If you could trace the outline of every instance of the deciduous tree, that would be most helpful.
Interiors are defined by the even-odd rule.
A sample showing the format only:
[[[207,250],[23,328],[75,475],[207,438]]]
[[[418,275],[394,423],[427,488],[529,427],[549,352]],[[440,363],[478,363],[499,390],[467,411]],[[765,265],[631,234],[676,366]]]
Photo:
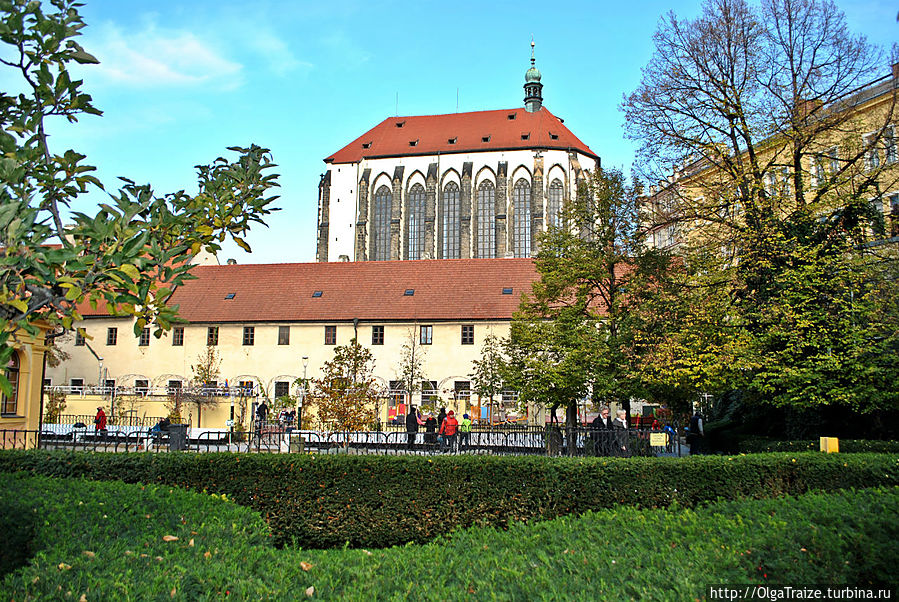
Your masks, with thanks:
[[[356,431],[369,429],[376,418],[377,405],[383,393],[373,375],[374,367],[374,359],[370,351],[359,344],[354,338],[349,345],[335,347],[333,358],[324,364],[321,378],[313,380],[313,388],[310,400],[316,407],[318,421],[323,429],[338,431]]]

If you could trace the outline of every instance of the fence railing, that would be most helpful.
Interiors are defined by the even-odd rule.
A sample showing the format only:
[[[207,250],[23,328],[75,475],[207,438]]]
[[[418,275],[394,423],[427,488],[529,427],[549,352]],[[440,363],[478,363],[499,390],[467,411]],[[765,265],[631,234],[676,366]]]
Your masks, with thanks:
[[[153,417],[118,414],[114,416],[107,416],[107,424],[111,425],[135,427],[151,427],[160,422],[164,417]],[[95,415],[87,415],[67,414],[58,416],[52,423],[52,424],[69,425],[82,424],[93,428]]]
[[[242,396],[251,397],[257,395],[254,390],[235,386],[223,387],[172,387],[162,386],[148,387],[126,386],[104,387],[93,385],[71,386],[61,385],[45,386],[45,392],[57,392],[69,395],[77,395],[126,396],[163,397],[174,396],[179,392],[211,397],[238,397]]]
[[[105,431],[99,431],[93,427],[62,424],[45,425],[43,431],[23,430],[0,430],[0,449],[43,448],[116,452],[213,451],[282,453],[301,452],[389,455],[453,454],[610,456],[626,457],[641,456],[682,456],[680,438],[672,432],[641,429],[608,431],[585,428],[535,427],[511,429],[478,429],[448,437],[427,431],[411,433],[399,431],[325,432],[297,430],[275,423],[262,423],[245,432],[229,430],[189,428],[185,425],[172,425],[166,430],[141,426],[109,425]]]

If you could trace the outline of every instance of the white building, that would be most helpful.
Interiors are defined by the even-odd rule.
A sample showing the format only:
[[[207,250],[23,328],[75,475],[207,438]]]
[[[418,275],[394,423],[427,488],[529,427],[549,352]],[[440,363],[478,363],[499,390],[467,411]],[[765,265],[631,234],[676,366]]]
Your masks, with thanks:
[[[319,196],[317,261],[348,261],[528,257],[535,253],[536,235],[557,221],[562,205],[576,194],[578,182],[601,163],[599,157],[542,105],[542,83],[532,55],[530,68],[526,74],[524,108],[438,115],[388,118],[326,159],[327,170],[321,177]]]

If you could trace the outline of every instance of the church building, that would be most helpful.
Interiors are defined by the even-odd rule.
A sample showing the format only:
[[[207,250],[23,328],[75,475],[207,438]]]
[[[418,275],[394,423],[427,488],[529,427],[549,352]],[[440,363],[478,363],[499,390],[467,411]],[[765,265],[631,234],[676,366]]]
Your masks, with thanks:
[[[543,105],[541,75],[534,63],[532,42],[531,67],[526,71],[524,108],[422,116],[389,117],[324,160],[328,167],[319,184],[317,262],[530,257],[536,253],[536,234],[557,223],[562,205],[576,194],[578,182],[586,178],[586,172],[600,166],[600,158]]]

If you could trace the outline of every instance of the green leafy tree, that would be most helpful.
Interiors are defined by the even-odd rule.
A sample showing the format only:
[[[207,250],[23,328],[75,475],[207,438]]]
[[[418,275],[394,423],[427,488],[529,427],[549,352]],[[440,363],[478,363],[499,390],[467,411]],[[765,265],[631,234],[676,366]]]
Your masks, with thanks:
[[[229,148],[238,156],[233,160],[218,158],[211,165],[197,166],[198,192],[158,194],[150,187],[125,179],[120,190],[108,190],[93,174],[95,168],[85,162],[86,156],[74,150],[52,148],[50,130],[65,121],[73,124],[84,115],[100,116],[101,112],[68,69],[72,63],[87,65],[99,62],[75,41],[85,25],[74,0],[31,1],[7,0],[0,2],[0,60],[6,79],[24,90],[21,94],[0,93],[0,365],[7,363],[12,351],[8,343],[17,332],[38,333],[38,324],[69,330],[80,317],[76,309],[79,303],[104,304],[113,315],[135,316],[135,334],[151,324],[158,338],[176,320],[177,308],[165,305],[171,291],[189,277],[191,256],[203,250],[215,252],[227,238],[249,251],[245,236],[252,223],[262,223],[276,197],[269,194],[277,184],[268,150],[257,146]],[[94,214],[69,210],[75,201],[91,190],[107,196]],[[0,388],[8,392],[9,385],[0,373]]]
[[[472,390],[482,399],[486,398],[492,409],[496,395],[500,395],[503,389],[503,375],[502,371],[504,363],[502,340],[490,333],[485,338],[479,359],[473,360],[473,371],[470,375]]]
[[[653,200],[665,208],[654,212],[654,226],[694,229],[683,249],[688,271],[676,326],[653,353],[671,369],[669,381],[717,382],[729,378],[730,388],[752,392],[757,400],[783,405],[842,403],[861,409],[894,405],[898,397],[887,383],[895,382],[896,308],[884,291],[895,288],[883,265],[896,262],[895,249],[870,243],[883,235],[882,192],[897,185],[897,171],[882,157],[896,114],[896,87],[886,85],[876,107],[862,117],[846,99],[880,75],[887,65],[882,52],[848,30],[842,12],[830,1],[763,0],[757,6],[741,0],[706,0],[700,17],[684,21],[672,13],[663,19],[655,36],[656,52],[644,70],[640,87],[624,101],[628,135],[640,142],[640,169],[650,182],[666,182],[672,172],[676,176]]]
[[[423,366],[426,355],[425,349],[420,343],[414,328],[410,328],[406,340],[402,346],[401,353],[397,367],[397,378],[403,385],[407,401],[407,407],[411,405],[413,395],[422,390],[422,382],[425,378]]]
[[[616,401],[629,408],[630,398],[643,392],[635,375],[632,313],[642,294],[653,286],[669,267],[670,257],[646,248],[640,231],[636,189],[628,187],[620,171],[597,168],[572,201],[562,211],[562,226],[550,228],[541,238],[536,263],[539,279],[513,319],[509,342],[506,347],[508,380],[526,400],[552,408],[565,407],[568,424],[575,423],[578,402],[589,394],[596,401]]]
[[[358,431],[368,429],[375,422],[377,405],[382,395],[377,382],[373,376],[374,366],[374,359],[370,351],[359,344],[354,338],[349,345],[335,347],[333,358],[324,364],[321,378],[312,380],[312,393],[309,399],[316,406],[318,421],[323,428],[338,431]]]

